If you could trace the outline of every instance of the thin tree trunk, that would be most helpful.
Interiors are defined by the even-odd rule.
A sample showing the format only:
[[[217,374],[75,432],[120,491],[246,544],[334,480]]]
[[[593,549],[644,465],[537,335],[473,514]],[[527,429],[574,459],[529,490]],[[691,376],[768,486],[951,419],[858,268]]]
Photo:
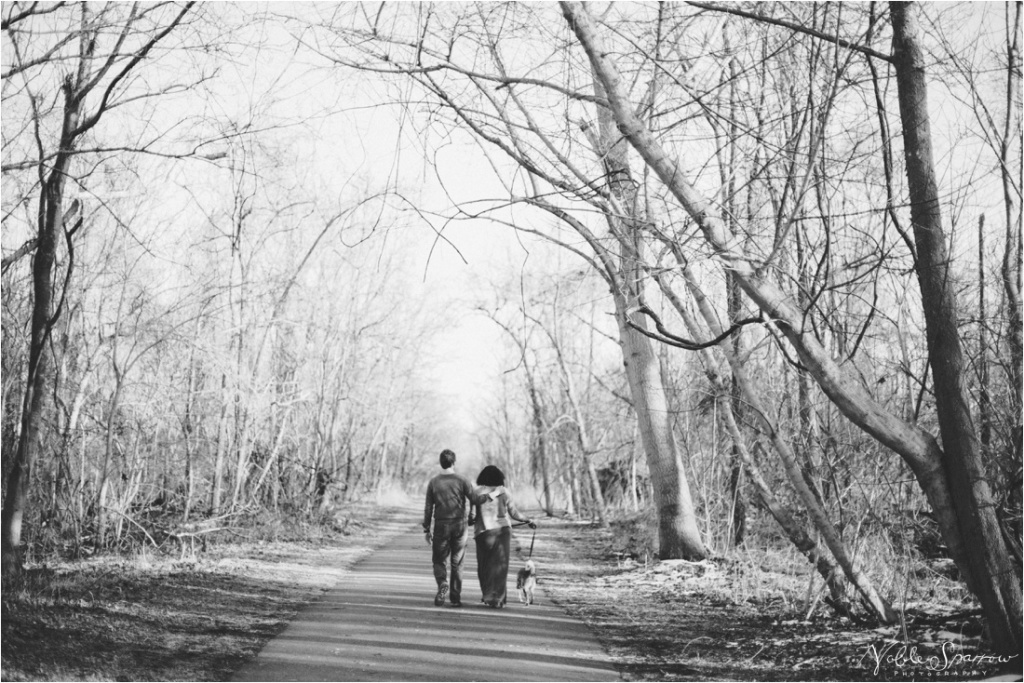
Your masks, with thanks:
[[[287,414],[281,418],[280,422],[273,431],[273,441],[265,463],[259,476],[250,493],[251,500],[254,504],[258,503],[259,493],[266,479],[278,460],[287,421]]]
[[[567,498],[567,514],[571,515],[575,515],[577,511],[582,509],[581,490],[577,461],[570,456],[568,463],[569,491]]]
[[[210,506],[212,516],[217,516],[221,513],[224,485],[224,468],[226,453],[228,449],[228,415],[229,411],[227,385],[227,373],[221,373],[221,409],[218,421],[216,450],[215,454]]]
[[[187,522],[191,514],[195,489],[195,469],[192,436],[194,429],[193,419],[194,399],[196,391],[195,382],[196,378],[195,347],[190,348],[184,414],[182,421],[182,433],[184,442],[185,458],[185,498],[183,508],[183,521]],[[201,316],[197,316],[194,336],[197,338],[201,329]]]
[[[549,516],[553,511],[551,485],[548,460],[549,458],[545,426],[543,416],[543,412],[538,393],[535,386],[532,374],[525,364],[525,349],[524,352],[524,365],[527,369],[528,392],[530,400],[532,413],[532,422],[534,434],[534,461],[540,472],[543,490],[544,510]]]
[[[731,446],[729,483],[730,523],[731,542],[734,547],[743,543],[746,526],[746,506],[743,492],[741,475],[742,471],[742,455],[739,449],[744,446],[735,442],[735,435],[731,435],[734,441]],[[741,319],[741,297],[739,287],[730,273],[727,277],[728,312],[730,325]],[[743,404],[738,382],[734,379],[731,385],[729,395],[729,410],[733,416],[742,414]],[[733,353],[736,358],[743,358],[743,345],[742,330],[737,330],[730,342],[733,346]]]
[[[549,329],[544,328],[554,346],[565,389],[573,414],[573,419],[577,428],[577,437],[583,464],[589,481],[591,494],[599,524],[603,528],[608,527],[607,508],[596,469],[591,456],[593,452],[588,423],[576,390],[575,382],[565,361],[560,344],[553,333]]]
[[[90,377],[87,370],[83,376],[76,392],[62,438],[61,452],[65,454],[68,479],[73,481],[72,468],[72,458],[71,451],[82,410],[86,399]],[[65,490],[66,514],[73,514],[74,509],[75,489],[80,491],[84,483],[83,477],[79,477],[77,486],[73,485],[70,480]],[[76,526],[81,524],[81,516],[77,516]]]
[[[640,508],[640,498],[638,490],[639,486],[637,471],[637,452],[639,443],[637,427],[634,425],[634,442],[630,449],[629,483],[630,487],[629,498],[633,512],[639,512]]]
[[[990,397],[990,377],[988,355],[988,320],[986,314],[986,282],[984,249],[985,245],[984,234],[985,214],[980,214],[978,222],[978,285],[979,289],[978,312],[978,347],[977,362],[979,371],[978,388],[978,405],[979,437],[982,454],[986,454],[991,445],[992,408]]]
[[[730,406],[723,401],[722,416],[759,499],[790,541],[804,557],[808,560],[823,579],[830,592],[831,599],[830,604],[839,614],[848,615],[849,610],[844,583],[842,579],[843,574],[802,525],[798,522],[795,514],[778,500],[765,480],[759,466],[747,447]]]
[[[114,425],[123,386],[123,377],[117,368],[115,358],[115,387],[107,406],[107,422],[105,432],[105,441],[103,461],[100,471],[99,489],[97,507],[97,544],[101,549],[107,545],[108,502],[110,483],[110,471],[113,458],[114,442]],[[114,353],[116,359],[116,342]]]
[[[49,341],[53,324],[60,311],[54,311],[53,273],[56,260],[58,233],[62,226],[62,208],[65,183],[76,141],[74,132],[78,125],[82,101],[75,97],[70,76],[64,85],[64,105],[60,143],[49,173],[40,193],[35,255],[32,264],[33,298],[28,368],[18,443],[8,479],[0,524],[0,573],[7,578],[20,569],[20,552],[22,525],[28,497],[28,489],[32,466],[43,450],[43,417],[49,402],[48,391],[52,374]],[[85,60],[91,53],[83,36],[79,64],[79,77],[84,76]],[[79,204],[75,201],[65,217],[68,221],[77,212]]]

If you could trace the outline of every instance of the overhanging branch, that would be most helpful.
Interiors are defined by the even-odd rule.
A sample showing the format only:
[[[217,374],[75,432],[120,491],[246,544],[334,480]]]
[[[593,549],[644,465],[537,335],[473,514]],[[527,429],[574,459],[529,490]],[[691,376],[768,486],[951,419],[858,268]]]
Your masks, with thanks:
[[[753,318],[748,318],[737,321],[729,328],[712,340],[705,342],[698,342],[686,339],[673,333],[666,328],[658,315],[645,304],[640,304],[636,311],[647,316],[654,322],[657,333],[653,333],[627,318],[626,322],[630,327],[644,335],[661,342],[679,348],[692,351],[704,350],[719,344],[744,326],[754,324],[760,324],[764,322],[763,313]]]

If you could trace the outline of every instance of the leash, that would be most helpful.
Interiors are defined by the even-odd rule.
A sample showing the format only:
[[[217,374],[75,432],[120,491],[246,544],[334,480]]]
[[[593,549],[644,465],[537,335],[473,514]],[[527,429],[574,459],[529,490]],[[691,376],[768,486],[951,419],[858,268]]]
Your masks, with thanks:
[[[531,541],[528,559],[532,559],[532,554],[533,552],[536,533],[536,527],[532,531]],[[523,522],[512,525],[516,527],[527,525],[529,522]]]

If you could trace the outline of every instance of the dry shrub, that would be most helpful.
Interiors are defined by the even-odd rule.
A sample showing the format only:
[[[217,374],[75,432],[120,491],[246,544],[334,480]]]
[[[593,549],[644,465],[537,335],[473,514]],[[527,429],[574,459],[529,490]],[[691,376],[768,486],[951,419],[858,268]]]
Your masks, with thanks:
[[[846,541],[858,569],[866,573],[879,591],[899,611],[911,614],[934,612],[936,604],[944,605],[946,612],[970,609],[976,606],[975,600],[963,584],[952,562],[942,554],[934,524],[926,515],[885,515],[889,522],[848,527]],[[832,614],[822,599],[828,594],[823,580],[811,564],[785,537],[763,511],[751,510],[748,516],[746,538],[739,547],[722,546],[713,549],[710,558],[716,568],[699,579],[699,590],[711,599],[773,607],[778,613],[803,619],[816,614]],[[652,509],[636,513],[621,513],[611,523],[608,551],[621,570],[643,574],[658,561],[657,517]],[[853,604],[859,604],[857,595],[848,596]],[[642,583],[643,577],[633,577]]]

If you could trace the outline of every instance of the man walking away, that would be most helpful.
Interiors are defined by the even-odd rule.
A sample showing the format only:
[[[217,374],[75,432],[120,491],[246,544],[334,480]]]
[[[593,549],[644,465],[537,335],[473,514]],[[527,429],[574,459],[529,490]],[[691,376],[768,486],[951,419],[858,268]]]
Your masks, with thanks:
[[[433,571],[438,587],[434,602],[435,606],[442,606],[449,591],[451,607],[461,607],[462,567],[467,539],[467,502],[476,505],[500,495],[499,491],[477,494],[469,481],[454,471],[456,456],[450,449],[444,449],[438,459],[443,472],[431,479],[427,486],[423,526],[428,545],[432,546]],[[449,581],[447,567],[450,559],[451,576]],[[431,535],[431,521],[433,517],[433,535]]]

